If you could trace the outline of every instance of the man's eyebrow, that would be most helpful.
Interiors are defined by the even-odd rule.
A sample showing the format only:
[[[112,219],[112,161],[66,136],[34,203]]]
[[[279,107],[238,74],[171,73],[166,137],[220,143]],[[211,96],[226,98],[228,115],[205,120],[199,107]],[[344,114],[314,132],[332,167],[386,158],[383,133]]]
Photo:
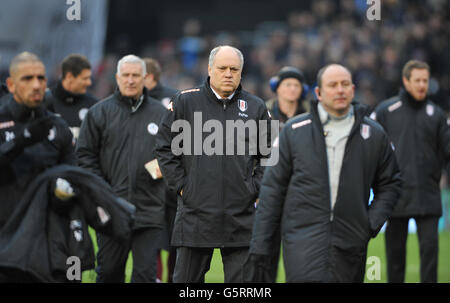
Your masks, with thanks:
[[[40,74],[38,75],[24,75],[19,79],[22,79],[26,80],[31,79],[35,77],[39,79],[45,79],[45,75]]]

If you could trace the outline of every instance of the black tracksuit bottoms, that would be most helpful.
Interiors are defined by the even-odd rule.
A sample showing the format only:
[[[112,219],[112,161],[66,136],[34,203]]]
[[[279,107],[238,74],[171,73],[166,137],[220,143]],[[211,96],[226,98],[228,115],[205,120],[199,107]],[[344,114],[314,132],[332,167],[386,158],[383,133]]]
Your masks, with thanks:
[[[387,261],[387,266],[388,282],[400,283],[404,282],[405,275],[406,253],[406,244],[408,232],[408,223],[410,218],[390,218],[386,227],[385,238]],[[419,216],[414,218],[416,222],[420,253],[420,275],[422,283],[427,282],[437,283],[438,247],[438,225],[439,217],[435,216]]]
[[[123,283],[125,279],[125,269],[130,250],[131,250],[133,259],[133,268],[131,280],[132,283],[156,283],[157,251],[160,241],[162,229],[151,227],[149,228],[142,228],[134,231],[129,243],[123,244],[118,242],[110,237],[97,233],[97,241],[99,249],[97,255],[97,265],[96,269],[97,275],[97,283]]]

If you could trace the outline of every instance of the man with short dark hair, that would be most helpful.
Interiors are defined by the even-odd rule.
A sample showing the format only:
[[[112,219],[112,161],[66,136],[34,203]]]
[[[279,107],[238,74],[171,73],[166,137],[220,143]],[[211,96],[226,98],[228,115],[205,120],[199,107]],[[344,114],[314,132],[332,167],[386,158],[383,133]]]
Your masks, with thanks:
[[[147,72],[145,79],[145,85],[148,91],[149,96],[156,99],[161,101],[166,108],[169,104],[171,97],[175,96],[178,91],[175,89],[166,86],[162,84],[160,80],[161,76],[161,67],[158,61],[152,58],[142,58],[146,64]]]
[[[86,57],[78,54],[71,54],[62,60],[62,79],[50,90],[48,90],[45,96],[45,106],[50,110],[60,115],[69,125],[75,138],[78,138],[79,130],[81,123],[90,107],[99,101],[94,97],[87,93],[87,88],[92,85],[91,78],[91,67],[90,63]]]
[[[375,119],[384,127],[395,147],[395,153],[402,173],[403,183],[402,195],[387,225],[385,234],[388,276],[388,282],[404,282],[406,258],[406,244],[408,233],[408,223],[410,218],[414,218],[416,222],[420,249],[420,276],[422,282],[437,282],[438,244],[438,222],[442,212],[440,184],[441,171],[445,162],[449,160],[450,136],[447,117],[443,110],[427,97],[430,74],[430,69],[427,63],[416,60],[410,60],[405,65],[402,72],[403,87],[397,95],[379,104],[371,117]]]
[[[363,282],[365,270],[368,240],[376,236],[393,209],[400,192],[400,177],[393,150],[386,134],[380,125],[367,117],[368,107],[353,101],[354,89],[351,73],[343,66],[331,63],[320,70],[320,80],[315,90],[318,101],[312,100],[310,112],[294,117],[284,126],[274,147],[279,149],[279,160],[276,165],[267,167],[264,173],[254,224],[249,258],[245,268],[249,281],[262,282],[269,267],[268,257],[280,226],[282,231],[283,255],[287,282]],[[370,189],[374,189],[374,199],[369,206]]]

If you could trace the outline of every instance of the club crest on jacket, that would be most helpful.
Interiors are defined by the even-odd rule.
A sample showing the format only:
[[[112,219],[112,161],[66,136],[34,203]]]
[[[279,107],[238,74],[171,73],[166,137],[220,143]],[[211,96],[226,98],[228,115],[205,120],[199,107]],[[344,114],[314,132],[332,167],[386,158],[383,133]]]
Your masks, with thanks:
[[[365,124],[361,124],[361,127],[360,132],[363,139],[366,140],[371,136],[371,129],[369,125]]]
[[[248,107],[247,102],[247,101],[240,99],[238,101],[238,105],[239,109],[243,112],[247,110]]]

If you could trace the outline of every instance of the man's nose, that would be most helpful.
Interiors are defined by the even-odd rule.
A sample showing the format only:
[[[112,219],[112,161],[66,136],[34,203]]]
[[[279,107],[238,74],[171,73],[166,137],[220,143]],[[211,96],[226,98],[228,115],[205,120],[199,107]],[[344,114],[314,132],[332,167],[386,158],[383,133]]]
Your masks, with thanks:
[[[41,83],[39,79],[35,77],[35,78],[32,79],[32,88],[35,89],[39,89],[41,87]]]

